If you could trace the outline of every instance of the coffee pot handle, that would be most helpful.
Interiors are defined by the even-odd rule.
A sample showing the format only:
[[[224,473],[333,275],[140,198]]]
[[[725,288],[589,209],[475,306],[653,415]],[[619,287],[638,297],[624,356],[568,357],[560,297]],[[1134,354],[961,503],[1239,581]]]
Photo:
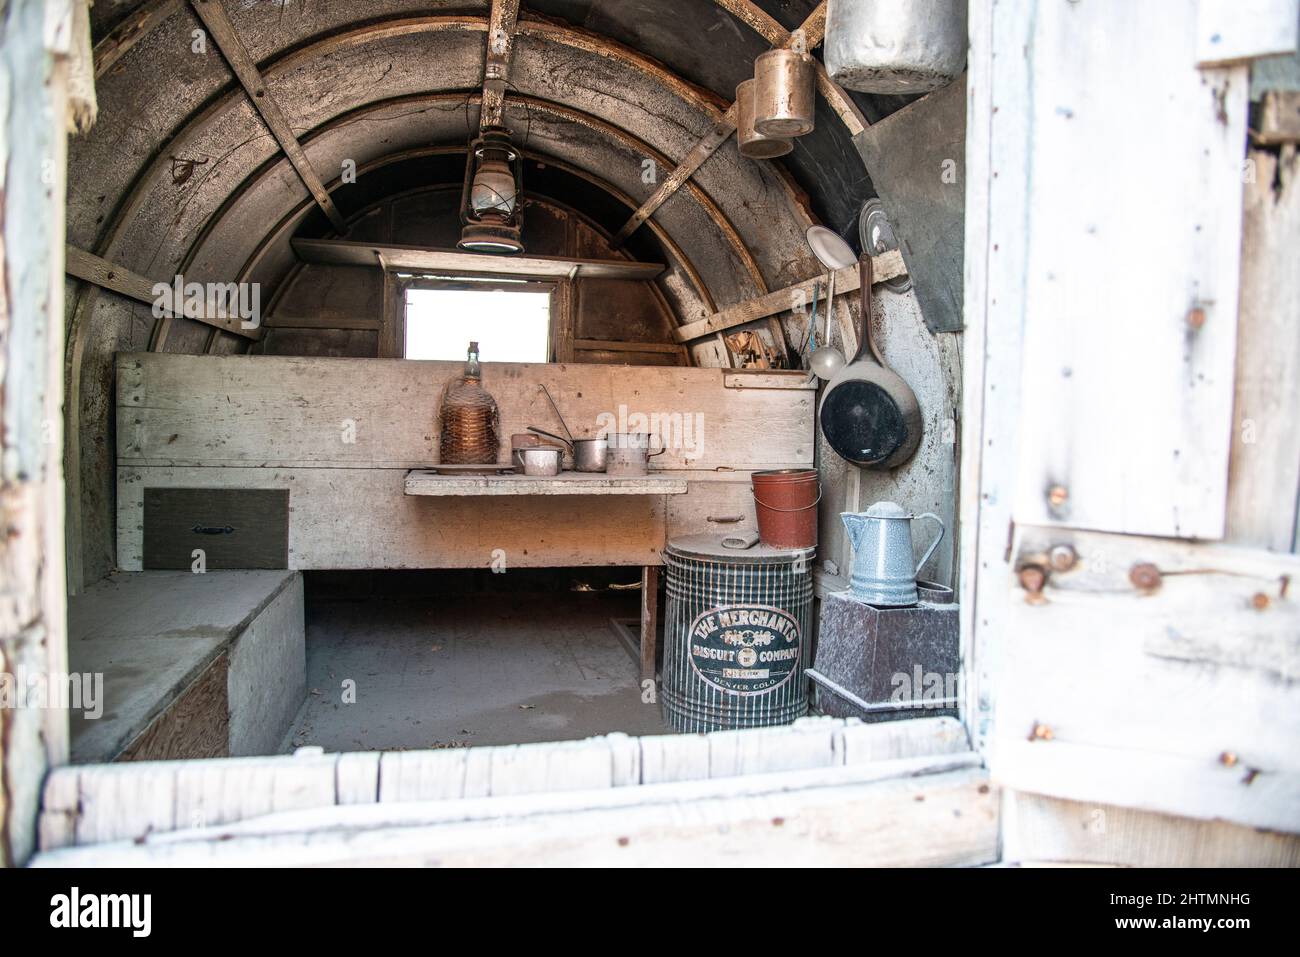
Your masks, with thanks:
[[[913,575],[919,575],[921,568],[931,557],[944,537],[946,530],[944,523],[935,513],[925,513],[915,517],[919,520],[929,518],[939,525],[939,533],[918,563]]]

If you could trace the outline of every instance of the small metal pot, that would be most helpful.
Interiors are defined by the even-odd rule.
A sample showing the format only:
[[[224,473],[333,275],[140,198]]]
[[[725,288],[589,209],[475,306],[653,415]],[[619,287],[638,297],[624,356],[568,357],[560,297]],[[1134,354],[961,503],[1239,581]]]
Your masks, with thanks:
[[[759,56],[755,61],[754,112],[754,129],[765,137],[790,137],[801,136],[813,131],[815,123],[815,61],[809,54],[791,49],[773,49]]]
[[[606,471],[608,458],[608,443],[606,439],[602,438],[590,438],[574,439],[573,446],[574,469],[579,472],[600,473]]]
[[[523,460],[525,475],[537,477],[554,477],[560,473],[563,453],[563,449],[552,447],[519,448],[516,452]]]
[[[662,448],[654,452],[650,451],[651,435],[646,433],[611,433],[607,436],[608,444],[608,458],[606,470],[607,474],[613,477],[641,477],[648,473],[649,458],[663,453],[666,449]]]
[[[755,80],[749,79],[738,85],[736,89],[737,123],[737,140],[740,153],[749,159],[770,159],[786,155],[793,151],[793,144],[790,139],[765,136],[754,129],[754,88]]]
[[[525,448],[537,447],[540,443],[538,436],[530,433],[521,433],[512,435],[512,463],[516,469],[522,472],[524,468],[524,463],[521,452]]]

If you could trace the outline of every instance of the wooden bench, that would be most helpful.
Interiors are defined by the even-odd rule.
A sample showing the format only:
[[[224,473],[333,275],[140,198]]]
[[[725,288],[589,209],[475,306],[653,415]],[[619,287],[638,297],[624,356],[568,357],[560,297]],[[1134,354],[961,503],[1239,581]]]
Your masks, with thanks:
[[[71,711],[72,758],[75,763],[276,754],[306,694],[303,586],[300,572],[282,571],[212,571],[202,575],[179,570],[117,573],[69,599],[68,641],[70,673],[102,675],[101,716],[89,719],[84,709]]]

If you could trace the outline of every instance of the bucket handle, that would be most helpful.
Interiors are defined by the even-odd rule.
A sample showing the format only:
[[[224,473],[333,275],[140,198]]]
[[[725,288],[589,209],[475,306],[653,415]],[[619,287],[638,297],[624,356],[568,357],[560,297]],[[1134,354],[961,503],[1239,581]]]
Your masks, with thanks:
[[[807,505],[796,508],[781,508],[768,505],[759,500],[756,489],[751,485],[751,490],[754,494],[756,504],[773,511],[782,512],[800,512],[817,506],[821,500],[823,495],[822,483],[818,483],[818,494],[814,502]]]

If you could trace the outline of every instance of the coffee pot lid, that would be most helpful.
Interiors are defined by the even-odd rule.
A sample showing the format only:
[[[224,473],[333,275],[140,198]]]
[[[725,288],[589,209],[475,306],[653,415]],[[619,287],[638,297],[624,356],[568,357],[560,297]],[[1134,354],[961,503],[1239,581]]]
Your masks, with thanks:
[[[910,517],[909,513],[899,505],[893,502],[886,501],[882,501],[874,504],[868,508],[865,514],[869,517],[878,518],[906,518]]]

